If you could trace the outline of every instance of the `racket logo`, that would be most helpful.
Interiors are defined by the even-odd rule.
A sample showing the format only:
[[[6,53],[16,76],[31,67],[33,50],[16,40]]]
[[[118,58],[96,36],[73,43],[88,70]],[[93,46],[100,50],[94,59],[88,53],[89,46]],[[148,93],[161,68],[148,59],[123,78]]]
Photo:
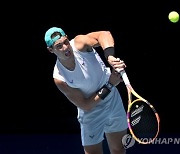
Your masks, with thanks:
[[[133,117],[143,111],[144,106],[142,104],[139,108],[139,106],[136,107],[138,108],[131,113],[131,117]]]
[[[135,141],[130,134],[127,134],[123,136],[122,141],[124,148],[127,149],[131,147],[135,144]]]
[[[131,122],[131,125],[134,126],[139,123],[140,119],[141,121],[141,116],[139,116]]]

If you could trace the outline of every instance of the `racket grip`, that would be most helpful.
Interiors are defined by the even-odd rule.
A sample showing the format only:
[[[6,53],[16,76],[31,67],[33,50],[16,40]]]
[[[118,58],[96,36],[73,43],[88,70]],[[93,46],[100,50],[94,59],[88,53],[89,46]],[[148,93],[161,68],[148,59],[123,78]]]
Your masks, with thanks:
[[[119,68],[116,68],[116,71],[121,74],[123,80],[125,84],[126,85],[130,85],[130,82],[126,73],[124,69],[123,70]],[[116,59],[120,61],[120,58],[118,58]]]
[[[126,85],[130,85],[130,82],[126,73],[125,70],[119,69],[121,68],[116,68],[116,71],[121,74],[123,80],[125,84]],[[116,58],[119,59],[120,61],[120,58]]]
[[[125,70],[122,70],[118,68],[117,67],[116,71],[121,74],[123,80],[125,84],[126,85],[130,85],[130,82],[126,73]]]

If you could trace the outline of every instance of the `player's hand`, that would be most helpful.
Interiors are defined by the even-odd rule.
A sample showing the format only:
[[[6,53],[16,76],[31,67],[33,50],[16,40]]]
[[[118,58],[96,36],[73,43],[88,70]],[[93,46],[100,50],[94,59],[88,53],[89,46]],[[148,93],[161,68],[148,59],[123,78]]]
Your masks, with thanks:
[[[113,56],[109,56],[108,58],[108,62],[113,68],[115,70],[118,68],[120,71],[125,69],[123,68],[126,68],[126,65],[123,60],[118,59],[120,58],[116,58]]]

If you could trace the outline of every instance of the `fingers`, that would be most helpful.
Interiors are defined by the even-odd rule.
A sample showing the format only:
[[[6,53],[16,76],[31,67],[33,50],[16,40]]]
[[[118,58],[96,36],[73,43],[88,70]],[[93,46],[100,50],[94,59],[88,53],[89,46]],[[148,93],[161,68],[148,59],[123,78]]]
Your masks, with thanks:
[[[120,61],[120,58],[117,58],[118,61]]]
[[[126,65],[123,60],[120,60],[120,58],[116,58],[112,56],[109,56],[108,59],[109,64],[113,67],[114,70],[118,69],[119,71],[117,72],[124,70],[125,67],[126,69]]]
[[[126,66],[126,65],[122,59],[121,61],[118,57],[116,60],[112,62],[112,66],[115,70],[118,69],[122,70],[127,67]]]

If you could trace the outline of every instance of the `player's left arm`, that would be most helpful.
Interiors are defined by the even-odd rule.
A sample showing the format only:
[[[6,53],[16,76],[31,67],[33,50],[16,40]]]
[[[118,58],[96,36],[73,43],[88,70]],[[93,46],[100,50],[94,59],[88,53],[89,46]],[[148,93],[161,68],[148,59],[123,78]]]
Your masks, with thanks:
[[[77,49],[81,51],[88,51],[86,50],[90,47],[97,47],[101,46],[103,50],[109,47],[114,47],[114,40],[111,33],[109,32],[111,31],[99,31],[95,32],[92,32],[85,35],[77,35],[75,38],[75,44]]]
[[[92,50],[92,47],[98,47],[100,46],[103,50],[106,58],[108,62],[114,69],[115,70],[117,68],[125,68],[126,66],[124,62],[119,60],[115,57],[114,44],[114,39],[110,31],[98,31],[96,32],[92,32],[85,35],[77,35],[74,40],[75,41],[75,45],[78,50],[84,52]]]

